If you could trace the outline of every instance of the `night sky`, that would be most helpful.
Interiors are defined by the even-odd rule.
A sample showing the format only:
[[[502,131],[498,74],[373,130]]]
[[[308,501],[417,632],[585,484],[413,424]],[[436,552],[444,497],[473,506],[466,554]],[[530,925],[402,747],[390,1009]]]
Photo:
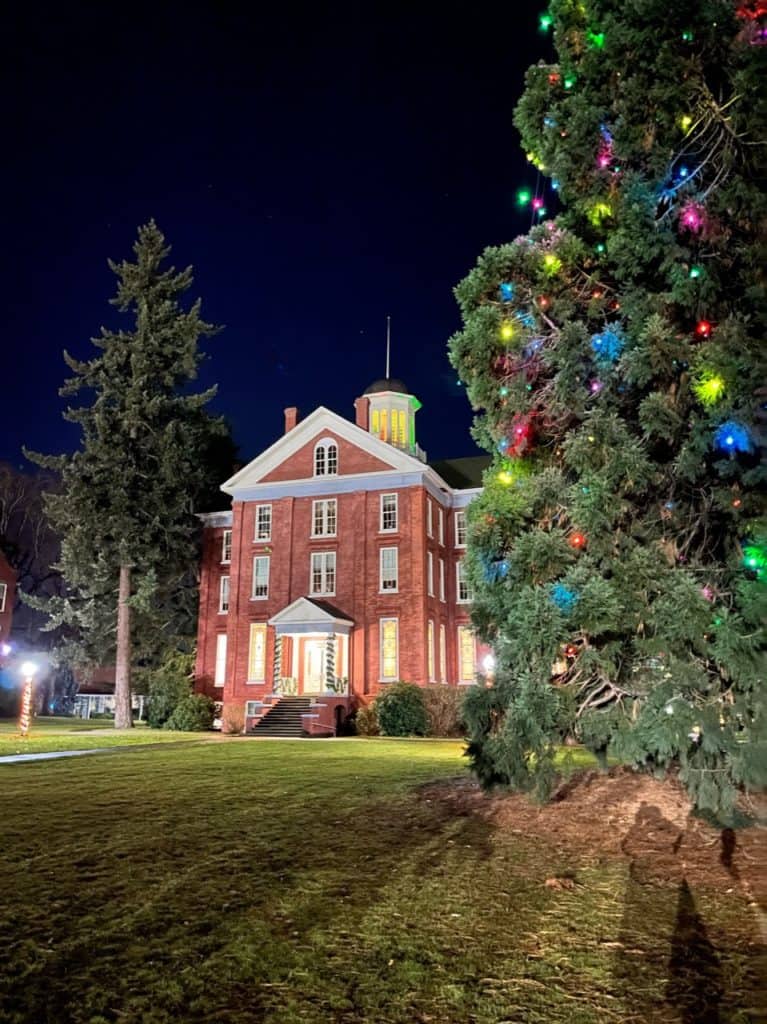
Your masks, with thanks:
[[[214,408],[229,418],[243,461],[252,458],[282,433],[282,409],[297,404],[305,415],[320,403],[352,419],[354,398],[384,372],[386,314],[392,315],[392,371],[422,400],[418,438],[431,459],[472,454],[471,411],[446,357],[446,341],[460,324],[452,289],[487,245],[508,241],[530,226],[514,204],[517,187],[535,183],[511,120],[526,68],[549,51],[537,28],[538,5],[445,5],[431,14],[365,5],[317,7],[271,4],[268,11],[213,3],[201,5],[162,4],[143,13],[133,5],[20,5],[6,23],[3,70],[6,116],[3,176],[2,325],[3,409],[0,458],[22,464],[21,444],[49,452],[74,449],[80,433],[61,419],[64,347],[81,359],[96,354],[88,339],[116,319],[109,302],[116,283],[105,259],[128,256],[138,225],[154,217],[172,245],[175,265],[193,264],[206,318],[226,326],[210,343],[202,383],[220,385]]]

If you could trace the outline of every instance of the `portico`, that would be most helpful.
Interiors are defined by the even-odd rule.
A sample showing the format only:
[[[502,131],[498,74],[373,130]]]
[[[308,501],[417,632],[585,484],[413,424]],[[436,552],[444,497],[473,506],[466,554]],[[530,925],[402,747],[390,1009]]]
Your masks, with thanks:
[[[269,619],[268,624],[274,628],[275,643],[273,677],[273,693],[285,696],[295,695],[306,696],[328,695],[345,696],[349,691],[349,636],[354,623],[340,611],[326,602],[305,597],[301,597]]]

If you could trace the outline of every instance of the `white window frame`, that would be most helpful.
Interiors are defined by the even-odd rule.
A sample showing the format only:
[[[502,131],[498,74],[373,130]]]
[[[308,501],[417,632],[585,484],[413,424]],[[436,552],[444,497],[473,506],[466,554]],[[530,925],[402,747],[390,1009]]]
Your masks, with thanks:
[[[337,443],[332,439],[327,438],[318,442],[315,446],[313,460],[313,474],[315,477],[324,476],[334,476],[338,474],[339,453]]]
[[[266,555],[258,555],[253,557],[252,576],[251,600],[267,600],[269,596],[270,568],[270,556]],[[257,564],[266,562],[265,584],[260,582],[259,587],[265,587],[265,592],[256,594],[257,582]]]
[[[454,518],[455,528],[455,546],[458,548],[466,548],[466,543],[467,524],[466,521],[466,509],[456,509]],[[463,540],[461,540],[461,534],[463,534]]]
[[[444,528],[444,511],[441,505],[438,505],[438,541],[440,546],[444,546],[445,539]]]
[[[426,519],[427,535],[429,538],[433,538],[433,510],[434,504],[431,498],[427,497],[426,501],[427,503],[427,512]]]
[[[384,682],[397,681],[399,678],[399,622],[398,617],[386,617],[379,619],[379,681]],[[384,624],[393,622],[395,626],[395,670],[394,674],[388,675],[384,675]]]
[[[5,582],[0,582],[0,613],[4,612],[5,610],[7,598],[8,587]]]
[[[231,564],[232,543],[233,529],[224,529],[222,536],[222,551],[221,564]]]
[[[398,497],[398,493],[386,493],[380,495],[379,516],[379,532],[384,533],[396,533],[399,529],[399,520]],[[394,505],[393,510],[389,509],[385,511],[384,504],[387,499],[394,499]],[[394,525],[386,526],[386,517],[393,515],[394,521]]]
[[[227,648],[227,633],[216,633],[216,640],[214,669],[214,687],[222,687],[225,685]]]
[[[219,582],[219,601],[218,614],[227,614],[229,610],[230,598],[230,575],[221,575]]]
[[[456,634],[457,638],[457,656],[458,682],[462,685],[472,684],[476,683],[477,665],[476,638],[468,624],[461,624],[457,626]],[[462,642],[462,634],[464,630],[468,630],[472,637],[472,642],[473,658],[472,663],[473,669],[471,678],[465,678],[463,671]]]
[[[442,623],[439,628],[439,663],[440,671],[439,676],[440,680],[444,685],[447,681],[447,658],[446,635],[446,627]]]
[[[433,597],[434,595],[434,561],[432,551],[427,551],[427,590],[428,596]]]
[[[271,540],[272,532],[272,504],[258,504],[255,510],[254,535],[254,542],[257,543],[267,542]],[[262,529],[260,520],[262,512],[266,513],[266,517],[268,524],[268,530],[262,533]]]
[[[255,708],[263,706],[262,702],[257,700],[247,700],[246,703],[245,713],[246,717],[255,717],[258,712]]]
[[[312,501],[312,523],[311,538],[336,537],[338,528],[338,503],[336,498],[331,499],[320,499]],[[332,504],[333,510],[333,529],[331,533],[329,527],[329,508]],[[321,508],[321,529],[317,532],[317,514],[318,508]]]
[[[445,564],[444,559],[440,558],[439,561],[439,598],[441,602],[446,602],[445,570]]]
[[[398,547],[381,547],[379,555],[379,593],[386,594],[398,593]],[[393,552],[394,556],[393,577],[390,568],[385,576],[384,560],[385,562],[385,554],[389,554]],[[393,581],[393,585],[386,585]]]
[[[337,560],[335,551],[323,551],[310,553],[309,590],[310,596],[335,596],[337,584]],[[315,559],[320,560],[320,589],[315,589],[314,581]],[[333,583],[332,590],[328,588],[329,563],[332,559],[332,573]]]
[[[434,621],[430,619],[427,624],[427,674],[429,682],[435,682],[435,632]]]
[[[468,604],[472,603],[472,596],[469,582],[465,577],[465,564],[462,558],[456,564],[456,602],[459,604]],[[465,588],[465,596],[462,596],[462,587]]]
[[[264,683],[266,680],[266,649],[268,634],[266,623],[261,622],[257,623],[251,622],[249,626],[248,643],[247,683]],[[255,661],[255,635],[261,635],[263,639],[263,646],[261,655],[262,667],[260,675],[251,671]]]

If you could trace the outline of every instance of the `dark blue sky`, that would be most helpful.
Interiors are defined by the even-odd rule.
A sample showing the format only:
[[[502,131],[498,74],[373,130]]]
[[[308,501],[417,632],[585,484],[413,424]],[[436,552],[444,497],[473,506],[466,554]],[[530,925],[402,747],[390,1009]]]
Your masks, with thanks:
[[[138,225],[153,216],[172,244],[176,265],[193,264],[206,318],[227,326],[211,343],[203,383],[219,382],[215,408],[229,417],[244,460],[252,457],[282,431],[282,408],[297,404],[305,414],[321,403],[351,418],[353,400],[384,368],[385,314],[393,316],[393,370],[423,402],[418,439],[433,458],[472,454],[471,411],[446,358],[446,341],[460,323],[452,290],[485,246],[511,239],[530,225],[514,205],[516,188],[535,179],[521,152],[511,118],[526,68],[549,50],[537,30],[538,6],[446,5],[429,14],[385,5],[331,5],[331,10],[274,3],[270,11],[214,3],[198,5],[158,4],[154,12],[129,5],[18,5],[6,35],[2,75],[6,108],[2,273],[3,410],[0,457],[20,463],[22,443],[46,452],[72,449],[78,432],[61,420],[62,348],[87,359],[94,351],[88,340],[110,317],[114,280],[105,259],[127,256]]]

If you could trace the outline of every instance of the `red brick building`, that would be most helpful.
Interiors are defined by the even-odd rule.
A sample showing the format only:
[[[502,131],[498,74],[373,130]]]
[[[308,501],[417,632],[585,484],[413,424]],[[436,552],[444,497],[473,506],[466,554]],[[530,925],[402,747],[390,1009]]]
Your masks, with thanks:
[[[16,572],[10,565],[2,552],[0,552],[0,645],[9,643],[14,605],[16,593]]]
[[[369,701],[389,682],[469,684],[475,680],[478,651],[469,623],[469,594],[462,567],[466,539],[465,508],[478,491],[484,457],[429,465],[416,441],[415,417],[421,403],[398,380],[378,380],[355,403],[355,424],[322,407],[300,422],[295,407],[285,410],[285,435],[221,486],[232,499],[232,510],[206,515],[200,593],[196,688],[222,704],[224,724],[243,721],[249,730],[282,697],[309,697],[312,705],[303,716],[305,732],[332,732],[339,712]]]

